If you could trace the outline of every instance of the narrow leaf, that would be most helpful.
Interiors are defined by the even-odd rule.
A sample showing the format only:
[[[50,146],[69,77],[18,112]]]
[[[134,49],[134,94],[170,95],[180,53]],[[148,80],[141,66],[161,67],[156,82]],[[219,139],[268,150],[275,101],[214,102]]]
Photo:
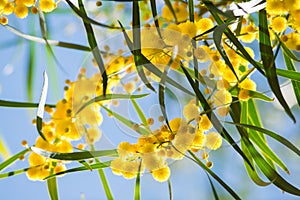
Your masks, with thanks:
[[[30,149],[26,149],[22,151],[9,158],[0,164],[0,171],[1,171],[13,163],[21,157],[19,156],[22,156],[26,154]]]
[[[266,10],[260,10],[259,13],[259,33],[260,51],[264,69],[265,69],[267,79],[271,88],[273,92],[284,109],[288,115],[293,121],[295,124],[296,120],[290,109],[283,96],[281,92],[276,71],[276,69],[274,57],[271,44],[270,39],[268,28],[268,24]]]
[[[96,41],[96,37],[95,37],[93,29],[90,22],[87,22],[83,20],[84,26],[85,28],[88,41],[89,44],[92,50],[93,57],[95,58],[97,64],[100,71],[102,78],[103,94],[105,97],[106,93],[107,87],[107,82],[108,80],[107,75],[102,57]],[[78,0],[79,8],[80,6],[80,11],[83,15],[87,17],[87,16],[82,0]],[[67,1],[68,3],[68,0]]]
[[[44,157],[53,159],[62,160],[70,160],[74,161],[77,160],[81,160],[93,158],[109,156],[107,157],[114,157],[118,155],[116,150],[115,149],[109,150],[90,151],[77,152],[67,153],[52,152],[48,151],[35,147],[31,147],[32,151]]]
[[[146,96],[150,94],[133,95],[117,94],[107,94],[106,96],[100,95],[102,96],[98,96],[90,100],[80,107],[76,113],[76,115],[82,111],[82,110],[88,106],[93,103],[102,101],[106,100],[121,99],[132,99],[141,98]]]
[[[296,97],[299,107],[300,105],[300,82],[292,80],[292,82],[294,93]],[[286,53],[283,53],[284,58],[287,69],[291,71],[296,71],[296,69],[293,61],[288,57]]]
[[[47,40],[48,44],[54,46],[55,46],[72,49],[86,51],[91,51],[90,48],[85,46],[76,44],[63,42],[54,40]],[[39,43],[46,44],[46,41],[42,38],[41,38],[23,33],[11,26],[7,25],[6,24],[5,28],[15,34],[27,40]]]
[[[57,186],[56,177],[51,177],[53,178],[47,179],[47,182],[48,192],[51,200],[57,200],[59,199],[58,196]]]

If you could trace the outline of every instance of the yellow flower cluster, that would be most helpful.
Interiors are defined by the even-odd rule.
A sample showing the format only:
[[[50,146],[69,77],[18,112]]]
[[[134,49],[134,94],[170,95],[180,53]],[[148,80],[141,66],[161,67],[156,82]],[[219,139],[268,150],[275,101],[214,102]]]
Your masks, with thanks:
[[[266,9],[269,15],[270,21],[270,26],[275,33],[281,33],[287,30],[288,26],[289,28],[290,26],[293,31],[286,34],[282,36],[282,40],[286,45],[289,49],[294,50],[300,51],[300,37],[299,33],[300,29],[300,24],[299,20],[300,16],[300,0],[287,0],[283,1],[279,0],[267,0],[267,4]]]
[[[9,22],[7,16],[13,14],[17,17],[22,19],[23,18],[27,17],[30,8],[31,13],[36,14],[37,14],[39,9],[44,12],[49,12],[53,11],[56,7],[58,3],[53,0],[39,0],[38,4],[38,6],[36,1],[34,0],[16,0],[12,1],[8,0],[0,0],[0,24],[5,25]]]
[[[78,113],[79,109],[88,101],[97,96],[102,95],[102,81],[100,74],[95,74],[89,78],[85,75],[86,71],[82,69],[76,81],[72,82],[68,80],[66,82],[67,86],[65,86],[65,98],[57,102],[55,110],[45,106],[45,111],[50,115],[51,119],[48,123],[44,121],[42,131],[46,139],[46,141],[40,137],[38,137],[34,146],[51,152],[59,152],[63,153],[72,152],[73,148],[71,142],[82,138],[84,133],[86,144],[92,144],[99,140],[102,134],[99,128],[102,122],[102,116],[100,112],[100,103],[94,103],[87,106]],[[28,178],[32,180],[42,180],[52,173],[56,173],[64,170],[65,168],[64,164],[60,161],[46,158],[33,152],[28,158],[30,167],[27,173]],[[83,149],[83,145],[79,145],[79,149]],[[109,82],[109,88],[111,88],[111,83]]]
[[[163,182],[168,180],[170,176],[170,169],[167,160],[180,160],[184,157],[187,150],[191,150],[195,152],[200,150],[204,150],[205,157],[203,157],[206,161],[208,167],[212,167],[212,162],[208,161],[208,155],[205,149],[214,150],[219,149],[222,143],[222,138],[218,133],[210,131],[209,133],[205,134],[207,132],[213,127],[209,119],[206,115],[200,115],[199,111],[199,107],[195,105],[193,100],[184,107],[183,113],[185,118],[175,118],[170,121],[171,132],[166,125],[161,125],[160,129],[154,130],[151,135],[141,136],[138,140],[136,144],[131,144],[127,142],[121,142],[118,147],[117,152],[118,150],[119,157],[112,161],[111,166],[112,172],[117,175],[121,175],[125,178],[130,179],[136,177],[138,172],[142,173],[147,169],[156,181]],[[195,121],[194,126],[190,121]]]

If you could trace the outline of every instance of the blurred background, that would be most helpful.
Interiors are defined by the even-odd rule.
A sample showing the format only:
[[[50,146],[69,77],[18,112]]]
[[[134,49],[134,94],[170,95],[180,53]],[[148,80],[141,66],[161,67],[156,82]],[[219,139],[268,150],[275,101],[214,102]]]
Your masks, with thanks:
[[[52,56],[47,51],[45,45],[31,42],[17,36],[1,25],[0,32],[0,99],[24,102],[38,102],[43,82],[43,71],[47,70],[49,77],[49,91],[46,103],[54,104],[63,97],[63,87],[66,79],[76,80],[80,67],[91,65],[91,53],[57,47],[53,47],[54,53],[61,67],[54,61]],[[274,186],[260,187],[255,185],[247,175],[242,159],[225,141],[221,149],[210,153],[210,159],[214,164],[213,171],[219,176],[244,199],[253,199],[264,200],[282,199],[289,200],[300,198],[284,193]],[[38,135],[36,128],[32,123],[37,109],[11,108],[0,107],[0,138],[9,151],[10,156],[24,149],[21,145],[22,140],[27,140],[29,145],[33,145]],[[199,166],[187,159],[170,164],[172,173],[171,177],[173,193],[173,199],[213,199],[212,191],[206,174]],[[300,110],[296,103],[291,91],[290,83],[281,80],[284,86],[283,91],[298,121],[295,125],[280,108],[276,102],[272,103],[257,101],[258,106],[265,128],[275,131],[289,140],[300,148]],[[102,188],[99,177],[96,171],[88,171],[77,173],[72,173],[58,178],[59,195],[62,200],[84,199],[88,200],[105,199],[105,194]],[[61,1],[58,10],[46,16],[49,39],[87,45],[86,37],[82,21]],[[0,179],[0,199],[30,199],[35,200],[48,199],[46,182],[32,181],[28,180],[25,174]],[[95,13],[97,9],[101,9],[102,13],[94,17],[108,24],[117,21],[110,21],[109,16],[114,16],[114,19],[120,19],[123,24],[130,24],[130,4],[119,4],[111,2],[104,2],[101,8],[96,7],[94,1],[89,1],[85,3],[90,13]],[[286,164],[291,174],[287,175],[279,169],[280,174],[292,183],[300,188],[300,160],[297,155],[287,150],[281,145],[268,138],[272,148]],[[103,136],[101,140],[95,144],[96,149],[115,148],[120,140],[125,138],[117,138],[113,134],[119,134],[123,128],[103,111],[104,122],[101,126]],[[141,199],[169,199],[167,183],[159,183],[153,180],[152,176],[146,173],[141,177]],[[133,199],[135,180],[129,180],[113,175],[110,169],[104,169],[115,199]],[[22,20],[10,16],[9,24],[24,33],[41,37],[38,15],[31,15]],[[120,44],[115,38],[123,35],[117,30],[111,31],[98,27],[94,27],[101,49],[108,42],[111,48],[117,48]],[[155,95],[146,100],[137,100],[143,107],[146,115],[155,116],[159,107]],[[170,112],[170,118],[178,116],[180,112],[174,108],[181,107],[177,100],[168,95],[167,108]],[[267,96],[272,96],[266,82],[261,81],[261,76],[254,74],[253,78],[258,84],[257,90],[266,92]],[[3,172],[7,172],[28,167],[27,159],[23,161],[18,161]],[[214,180],[221,199],[231,199],[230,195]],[[238,138],[233,128],[227,127],[233,137]],[[129,134],[124,137],[131,141],[135,137]],[[9,155],[0,155],[1,163]],[[126,108],[120,106],[115,108],[119,112]],[[188,99],[179,99],[187,103]],[[112,11],[111,6],[117,8]]]

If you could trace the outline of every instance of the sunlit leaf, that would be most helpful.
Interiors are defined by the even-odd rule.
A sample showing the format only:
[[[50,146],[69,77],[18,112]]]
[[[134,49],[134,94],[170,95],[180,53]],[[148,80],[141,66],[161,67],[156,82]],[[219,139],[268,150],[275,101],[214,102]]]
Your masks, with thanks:
[[[97,64],[100,71],[102,78],[103,94],[105,97],[106,93],[107,87],[107,82],[108,80],[106,71],[103,60],[101,54],[100,50],[99,50],[94,32],[90,22],[87,22],[83,20],[84,26],[85,28],[88,41],[89,44],[92,51],[93,56]],[[78,0],[79,7],[80,9],[80,13],[84,14],[82,15],[86,17],[87,17],[87,15],[82,0]],[[68,0],[67,1],[68,3]]]
[[[19,160],[20,157],[24,155],[28,152],[29,152],[30,149],[25,149],[20,152],[14,155],[6,160],[0,164],[0,171],[1,171],[16,161]]]
[[[59,199],[58,194],[57,186],[56,177],[52,177],[52,178],[47,179],[47,182],[48,192],[51,200],[57,200]]]
[[[52,152],[48,151],[35,147],[31,147],[31,150],[36,153],[44,157],[53,159],[62,160],[69,160],[74,161],[88,159],[92,158],[103,157],[107,156],[110,157],[114,157],[118,155],[116,150],[115,149],[109,150],[88,151],[77,152],[67,153]]]
[[[267,15],[265,10],[260,10],[259,13],[259,35],[260,49],[261,57],[266,74],[267,79],[270,86],[273,92],[280,103],[290,118],[295,122],[296,122],[296,120],[294,116],[284,98],[281,92],[280,87],[277,76],[275,62],[269,35],[268,26]]]

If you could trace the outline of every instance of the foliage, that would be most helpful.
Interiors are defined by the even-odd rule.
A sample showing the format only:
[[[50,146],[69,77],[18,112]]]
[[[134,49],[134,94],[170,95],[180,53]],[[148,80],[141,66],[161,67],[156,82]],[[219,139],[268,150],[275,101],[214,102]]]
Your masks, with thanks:
[[[39,135],[34,145],[29,147],[26,141],[21,142],[25,149],[4,161],[0,164],[0,171],[23,158],[27,152],[29,167],[0,175],[0,179],[23,173],[31,180],[40,181],[46,180],[50,199],[59,199],[57,177],[70,173],[97,169],[108,200],[114,198],[103,168],[110,168],[113,173],[126,179],[136,179],[134,191],[134,200],[143,197],[140,191],[144,173],[149,172],[155,181],[168,182],[170,198],[172,200],[171,173],[170,163],[186,158],[200,166],[207,175],[215,199],[218,199],[218,189],[213,185],[217,182],[235,199],[241,199],[238,193],[213,171],[213,163],[209,158],[210,151],[217,151],[227,142],[240,157],[251,180],[259,186],[274,185],[283,191],[300,197],[300,190],[285,179],[281,172],[289,174],[287,166],[267,142],[268,136],[300,157],[300,150],[291,142],[279,134],[264,128],[256,102],[263,101],[270,103],[276,98],[289,118],[296,124],[296,118],[282,93],[279,76],[291,81],[294,93],[300,106],[300,75],[295,66],[299,59],[295,53],[300,52],[300,0],[205,1],[175,1],[165,0],[161,2],[155,0],[143,1],[138,0],[93,2],[95,7],[91,12],[86,6],[88,2],[66,0],[67,12],[60,1],[46,0],[33,1],[29,0],[0,0],[0,17],[1,29],[6,29],[19,37],[31,41],[27,88],[28,99],[32,100],[34,61],[34,43],[41,43],[46,45],[50,63],[67,71],[59,62],[52,48],[56,46],[70,50],[77,50],[83,53],[90,52],[93,58],[85,62],[95,67],[82,67],[76,80],[65,80],[64,94],[56,104],[46,104],[48,85],[47,73],[44,74],[44,82],[39,103],[0,100],[0,106],[18,108],[37,108],[37,116],[33,121]],[[87,46],[83,45],[49,39],[47,25],[47,17],[60,11],[68,15],[75,15],[83,22],[82,33],[86,34]],[[119,134],[126,134],[126,128],[136,135],[136,141],[122,141],[113,149],[95,149],[95,145],[108,130],[102,128],[108,119],[104,117],[103,112],[126,127]],[[39,20],[42,37],[25,33],[10,25],[10,17],[14,14],[18,19],[27,17],[29,9]],[[107,3],[113,5],[117,1],[118,5],[114,9],[129,9],[127,15],[132,16],[130,25],[124,18],[117,18],[100,7]],[[109,40],[110,45],[98,45],[96,27],[103,33],[113,31],[123,38],[124,45],[115,38]],[[150,97],[157,100],[161,114],[155,119],[146,115],[147,103],[141,105],[140,100],[149,101]],[[251,77],[259,73],[260,81],[266,81],[275,98],[267,96],[263,91],[257,91],[257,82]],[[115,111],[114,106],[130,103],[137,115],[131,118]],[[174,108],[182,115],[176,116],[170,112],[171,101],[178,96],[181,108]],[[115,23],[107,24],[98,21],[96,14],[102,14]],[[276,67],[280,51],[282,52],[286,69]],[[228,124],[235,128],[240,138],[238,140],[228,128]],[[69,162],[78,163],[78,167],[68,168]],[[56,72],[52,70],[48,76],[56,78]],[[0,152],[7,152],[3,144]]]

